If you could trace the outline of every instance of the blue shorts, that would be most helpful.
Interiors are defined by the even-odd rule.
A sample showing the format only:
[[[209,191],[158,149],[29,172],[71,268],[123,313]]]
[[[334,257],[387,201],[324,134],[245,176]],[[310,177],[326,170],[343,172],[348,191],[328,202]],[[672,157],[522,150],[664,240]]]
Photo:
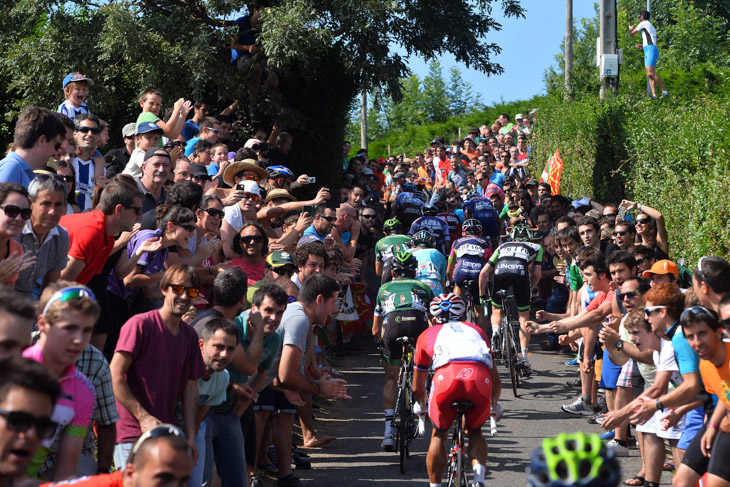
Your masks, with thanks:
[[[691,442],[703,425],[705,413],[701,405],[697,408],[686,413],[684,430],[678,442],[677,447],[686,451]]]
[[[600,386],[606,389],[616,389],[619,375],[621,371],[622,367],[613,363],[610,359],[608,351],[604,349],[603,354],[603,359],[601,371],[601,377]]]
[[[656,67],[657,62],[659,55],[659,51],[656,45],[647,45],[643,47],[645,58],[645,66],[649,66]]]

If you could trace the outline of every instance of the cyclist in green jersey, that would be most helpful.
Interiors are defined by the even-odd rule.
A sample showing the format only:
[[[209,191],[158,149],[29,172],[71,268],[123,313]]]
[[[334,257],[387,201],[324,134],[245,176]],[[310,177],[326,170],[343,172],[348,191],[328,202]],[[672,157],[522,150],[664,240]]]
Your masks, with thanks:
[[[402,345],[396,340],[400,337],[409,336],[415,343],[420,333],[428,328],[427,308],[433,297],[431,289],[426,285],[414,279],[416,272],[417,262],[414,256],[407,252],[399,252],[392,257],[392,281],[382,286],[376,299],[372,331],[373,335],[382,340],[381,361],[386,377],[382,395],[385,412],[385,423],[384,438],[381,446],[386,451],[393,451],[395,447],[394,436],[391,427],[396,399],[398,373],[402,356]]]
[[[384,222],[383,229],[386,236],[378,241],[375,248],[376,254],[375,269],[377,275],[381,277],[381,286],[391,280],[390,264],[393,254],[406,250],[406,243],[410,241],[410,237],[402,234],[402,225],[399,220],[393,218]]]

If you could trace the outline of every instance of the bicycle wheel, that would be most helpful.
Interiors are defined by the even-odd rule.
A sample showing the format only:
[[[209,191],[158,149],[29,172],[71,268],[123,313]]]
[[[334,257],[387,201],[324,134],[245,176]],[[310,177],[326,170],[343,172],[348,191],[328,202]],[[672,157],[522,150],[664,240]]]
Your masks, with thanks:
[[[505,313],[503,317],[503,328],[502,332],[503,336],[503,343],[502,350],[503,356],[508,366],[514,397],[518,398],[517,388],[519,384],[519,379],[516,367],[517,359],[512,343],[512,328],[510,323],[508,311],[505,308]]]
[[[405,461],[408,455],[408,447],[410,431],[410,427],[408,423],[408,417],[410,414],[410,410],[408,398],[407,384],[404,379],[401,389],[400,387],[400,406],[398,436],[398,445],[400,468],[401,474],[405,473]]]
[[[466,313],[466,321],[470,323],[476,323],[477,318],[473,301],[473,298],[470,292],[467,291],[465,295]]]
[[[463,447],[464,443],[463,438],[463,430],[461,424],[462,418],[459,414],[457,417],[456,433],[458,444],[456,455],[456,473],[457,485],[460,487],[467,487],[466,476],[464,469]]]

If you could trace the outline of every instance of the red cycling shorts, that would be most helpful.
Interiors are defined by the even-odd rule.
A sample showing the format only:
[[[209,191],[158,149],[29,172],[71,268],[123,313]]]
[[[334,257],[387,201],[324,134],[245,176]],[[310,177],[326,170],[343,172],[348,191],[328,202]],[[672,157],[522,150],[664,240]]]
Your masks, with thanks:
[[[434,374],[429,401],[429,415],[435,427],[440,430],[448,430],[455,419],[457,409],[450,406],[454,401],[469,401],[474,404],[474,408],[467,409],[465,414],[467,429],[479,428],[489,418],[492,386],[490,372],[486,365],[474,362],[466,363],[450,363],[437,369]]]

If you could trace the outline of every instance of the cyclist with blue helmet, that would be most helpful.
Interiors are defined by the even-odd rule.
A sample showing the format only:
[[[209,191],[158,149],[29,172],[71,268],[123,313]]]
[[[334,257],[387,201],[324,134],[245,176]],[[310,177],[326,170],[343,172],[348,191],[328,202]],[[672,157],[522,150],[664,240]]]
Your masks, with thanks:
[[[412,183],[408,182],[403,185],[403,189],[396,197],[393,203],[393,209],[395,216],[402,224],[405,228],[409,228],[414,221],[421,216],[421,209],[425,204],[424,200],[416,194],[416,186]]]
[[[445,285],[447,262],[445,256],[437,249],[438,243],[434,235],[426,230],[421,230],[414,235],[411,240],[412,252],[418,262],[416,277],[419,281],[423,282],[429,286],[433,291],[435,295],[441,294],[445,290]]]
[[[424,230],[430,232],[436,239],[436,247],[445,255],[450,246],[450,241],[449,225],[444,219],[438,216],[438,210],[436,206],[429,204],[425,204],[421,209],[422,216],[415,220],[410,227],[408,235],[413,236],[420,231]]]

